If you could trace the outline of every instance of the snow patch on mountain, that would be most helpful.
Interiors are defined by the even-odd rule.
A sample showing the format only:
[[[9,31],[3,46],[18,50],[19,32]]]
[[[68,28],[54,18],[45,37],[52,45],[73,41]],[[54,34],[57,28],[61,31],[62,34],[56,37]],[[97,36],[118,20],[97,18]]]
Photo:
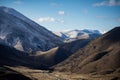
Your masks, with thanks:
[[[101,35],[102,33],[100,31],[96,30],[92,30],[86,29],[80,30],[74,29],[76,30],[71,30],[67,31],[69,30],[66,31],[54,32],[56,35],[62,38],[66,41],[73,41],[79,39],[93,39]],[[64,35],[64,36],[63,37],[63,35]]]
[[[19,41],[14,45],[14,49],[15,48],[21,51],[24,51],[24,49],[23,49],[21,41]]]

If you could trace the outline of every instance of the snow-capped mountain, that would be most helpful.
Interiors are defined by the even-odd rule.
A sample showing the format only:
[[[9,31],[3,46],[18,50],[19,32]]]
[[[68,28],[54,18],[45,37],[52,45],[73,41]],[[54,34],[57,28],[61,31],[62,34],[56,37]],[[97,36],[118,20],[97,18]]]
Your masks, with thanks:
[[[75,29],[77,30],[64,31],[58,32],[54,32],[56,35],[60,37],[66,41],[73,41],[79,39],[93,39],[101,35],[102,33],[100,31],[96,30],[91,30],[87,29],[79,30]]]
[[[39,50],[44,51],[48,50],[62,43],[62,39],[59,37],[53,34],[52,32],[41,26],[36,23],[23,15],[15,10],[11,8],[0,6],[0,43],[8,45],[15,48],[19,50],[28,52],[35,51]]]

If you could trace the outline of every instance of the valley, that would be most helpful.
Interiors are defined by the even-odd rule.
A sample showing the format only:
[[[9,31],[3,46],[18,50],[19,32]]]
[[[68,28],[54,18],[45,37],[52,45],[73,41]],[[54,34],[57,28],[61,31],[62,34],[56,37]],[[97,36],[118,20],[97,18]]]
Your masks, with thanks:
[[[73,30],[53,32],[49,30],[45,27],[40,25],[34,21],[28,18],[16,10],[15,9],[3,6],[0,6],[0,80],[120,80],[120,62],[119,64],[120,58],[120,25],[116,26],[115,26],[105,33],[104,34],[98,29],[99,30],[85,29],[73,29]],[[59,20],[49,17],[48,17],[44,19],[46,20],[40,19],[39,20],[39,21],[43,21],[52,20],[48,22],[58,21],[56,22],[60,21]],[[64,12],[60,13],[63,14]]]

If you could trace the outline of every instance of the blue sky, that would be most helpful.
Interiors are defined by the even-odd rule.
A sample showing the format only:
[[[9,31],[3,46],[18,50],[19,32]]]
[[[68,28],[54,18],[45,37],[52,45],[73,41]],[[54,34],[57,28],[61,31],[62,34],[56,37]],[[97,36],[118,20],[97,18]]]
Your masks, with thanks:
[[[120,0],[0,0],[0,4],[1,6],[5,6],[13,8],[20,12],[29,18],[35,21],[39,24],[43,26],[52,31],[73,30],[71,29],[95,29],[103,31],[107,31],[115,27],[116,26],[120,26]]]

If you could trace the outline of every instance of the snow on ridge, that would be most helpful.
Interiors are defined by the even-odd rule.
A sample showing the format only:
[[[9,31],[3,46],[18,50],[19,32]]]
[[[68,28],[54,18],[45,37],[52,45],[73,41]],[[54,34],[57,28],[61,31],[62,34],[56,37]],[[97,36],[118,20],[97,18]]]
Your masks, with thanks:
[[[64,31],[63,32],[61,31],[61,32],[54,32],[57,36],[65,38],[65,40],[69,40],[72,39],[72,41],[76,40],[76,39],[88,39],[88,38],[94,38],[94,37],[98,37],[96,35],[98,35],[98,36],[100,35],[103,34],[98,30],[83,29],[83,30],[78,30],[78,29],[75,29],[75,30],[69,30],[69,31],[67,30],[67,31]],[[64,34],[66,36],[66,38],[62,36]],[[95,35],[95,34],[97,34]],[[92,35],[92,36],[91,36]]]

